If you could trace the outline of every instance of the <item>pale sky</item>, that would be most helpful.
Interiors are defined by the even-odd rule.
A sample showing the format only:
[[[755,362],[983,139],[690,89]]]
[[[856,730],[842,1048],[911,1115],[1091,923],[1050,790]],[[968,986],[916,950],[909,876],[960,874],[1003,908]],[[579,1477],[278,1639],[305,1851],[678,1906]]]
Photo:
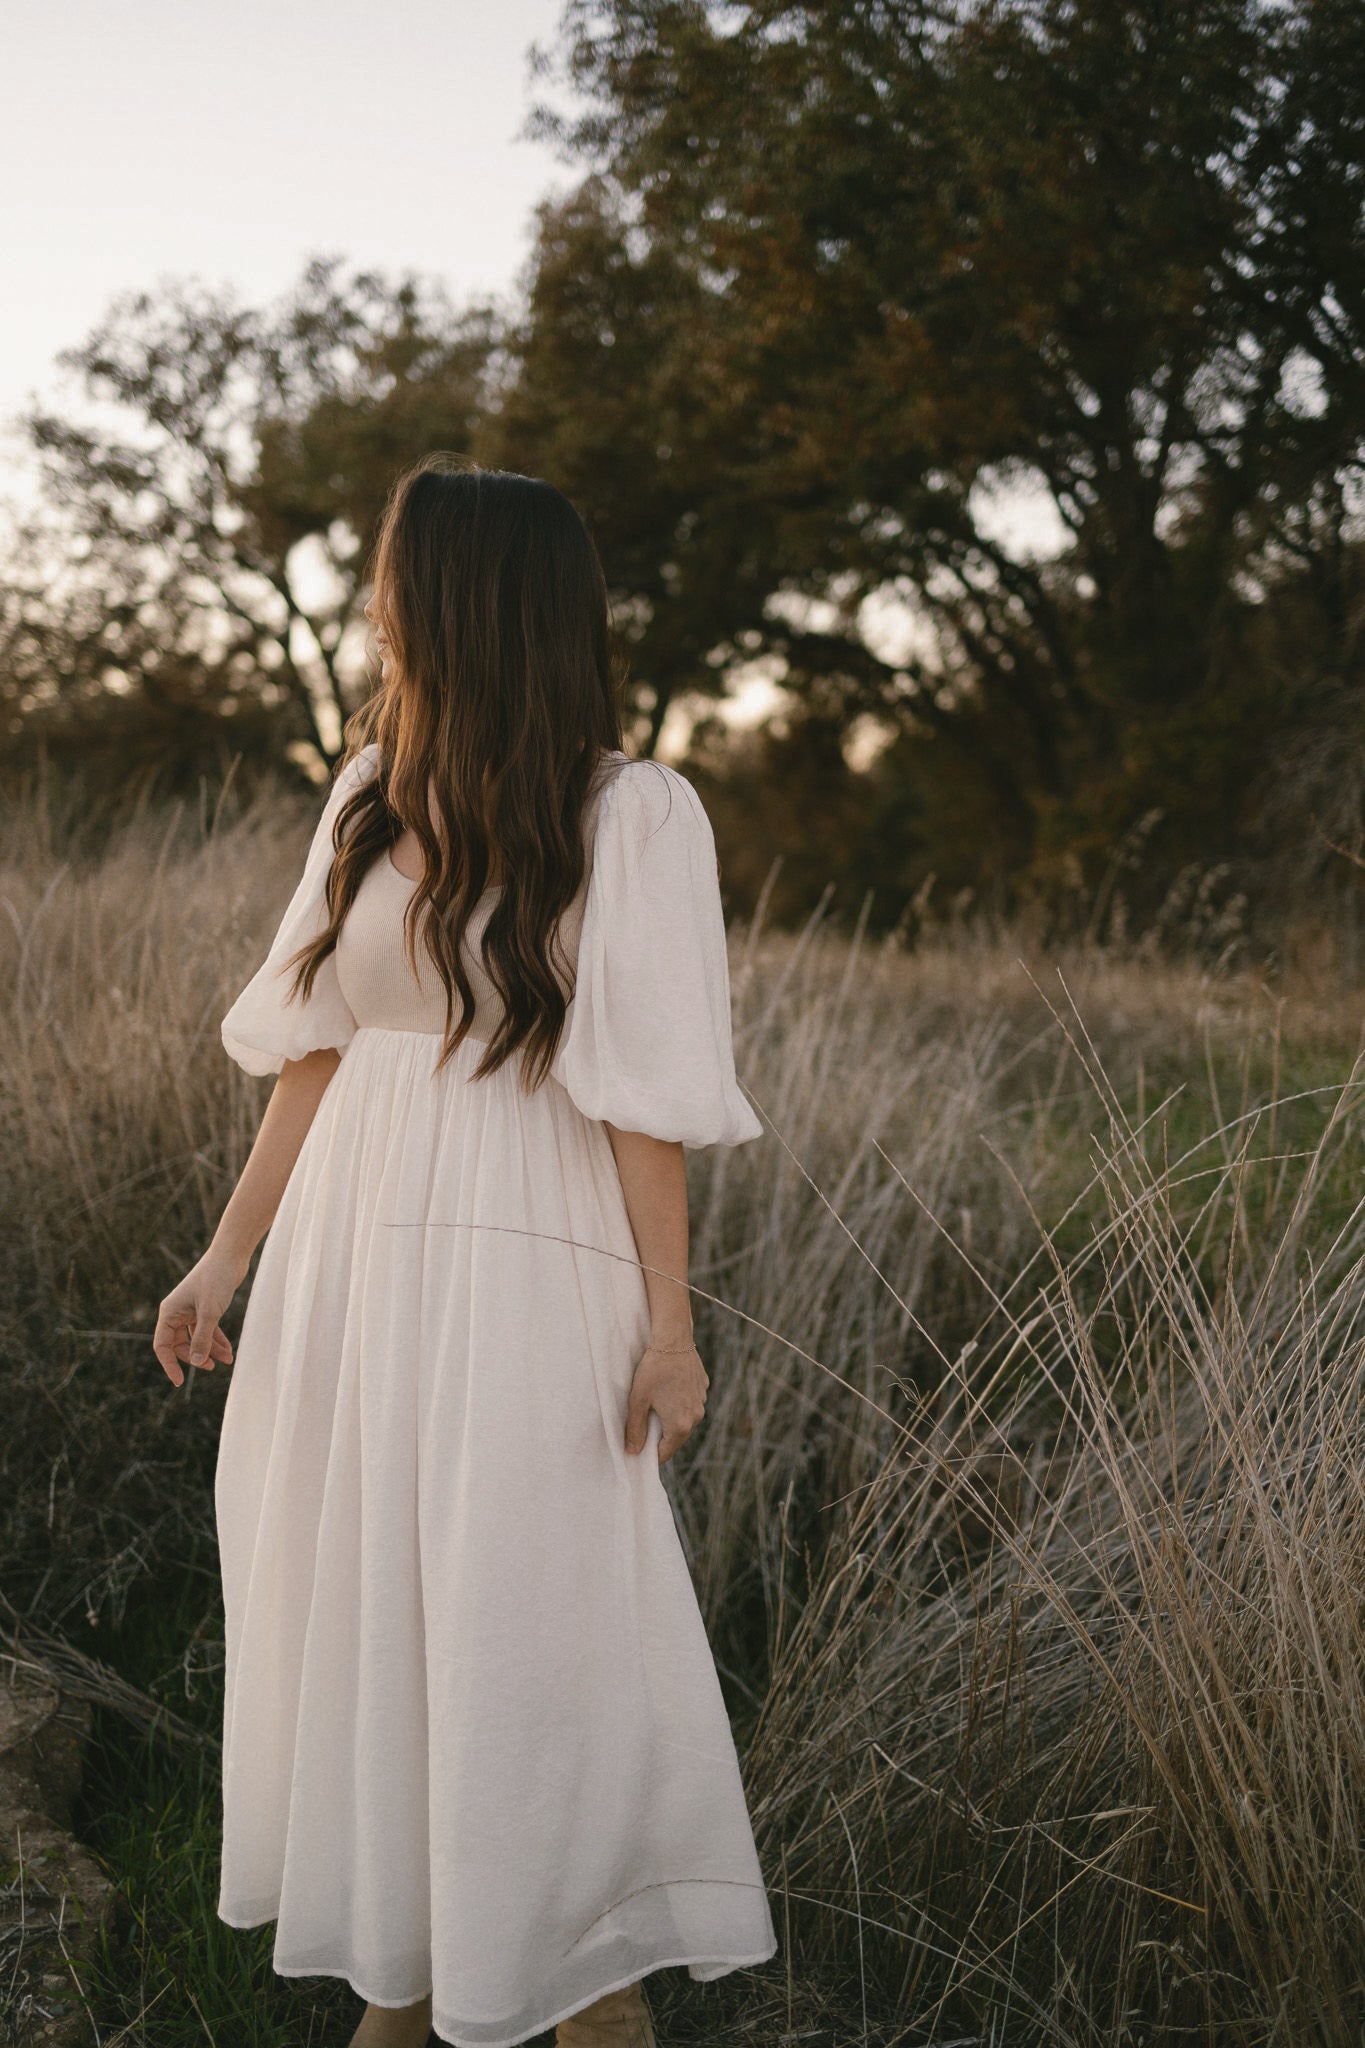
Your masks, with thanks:
[[[562,88],[529,75],[529,45],[557,46],[562,0],[332,0],[121,0],[6,0],[0,80],[0,243],[6,285],[0,329],[0,506],[31,502],[33,479],[13,417],[35,398],[79,411],[81,402],[54,366],[57,351],[81,343],[116,295],[192,278],[258,305],[291,288],[310,255],[329,255],[394,276],[411,270],[443,285],[456,304],[487,295],[509,300],[530,250],[535,202],[570,189],[585,169],[518,135],[534,98],[563,102]],[[1055,512],[1015,490],[992,509],[991,522],[1008,546],[1055,546]],[[864,623],[888,656],[911,622],[895,604]],[[749,715],[760,715],[774,693],[754,674],[742,692]]]
[[[413,269],[444,282],[454,300],[509,290],[529,251],[533,203],[582,175],[544,145],[515,139],[534,97],[562,97],[528,75],[528,46],[556,44],[561,5],[553,0],[232,0],[230,7],[186,0],[6,0],[0,77],[0,243],[6,276],[0,332],[0,419],[6,427],[33,395],[56,396],[55,352],[81,341],[115,295],[179,276],[235,287],[247,302],[265,301],[291,286],[312,253],[393,273]],[[17,485],[15,439],[8,433],[0,450],[0,497]]]

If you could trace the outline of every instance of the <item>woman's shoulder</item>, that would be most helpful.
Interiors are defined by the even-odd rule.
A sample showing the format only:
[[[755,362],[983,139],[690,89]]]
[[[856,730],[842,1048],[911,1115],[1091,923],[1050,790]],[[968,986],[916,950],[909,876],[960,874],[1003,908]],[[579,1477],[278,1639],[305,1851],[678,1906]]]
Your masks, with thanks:
[[[710,837],[710,821],[694,785],[683,773],[661,760],[629,756],[623,749],[602,749],[590,786],[586,809],[594,837],[610,818],[618,831],[645,836],[668,824],[675,834],[698,833]],[[344,758],[332,781],[328,809],[335,809],[351,791],[372,779],[378,773],[381,755],[379,742],[370,742]]]
[[[352,793],[373,778],[378,769],[379,747],[375,742],[344,756],[335,768],[326,790],[323,808],[323,821],[330,824],[345,801]]]
[[[336,772],[332,786],[335,792],[344,786],[348,790],[371,779],[377,773],[380,756],[379,742],[371,742],[344,757]]]
[[[651,791],[660,796],[670,789],[680,790],[696,799],[695,788],[681,772],[657,759],[631,757],[623,749],[604,749],[600,753],[594,787],[601,790],[611,789],[628,791],[632,796],[646,797]],[[378,741],[366,744],[344,758],[336,773],[335,780],[364,781],[377,773],[381,754]]]
[[[633,758],[616,749],[604,753],[601,768],[601,800],[603,816],[610,807],[621,822],[653,830],[674,818],[683,829],[700,827],[709,833],[711,826],[700,797],[688,777],[667,763],[651,758]]]

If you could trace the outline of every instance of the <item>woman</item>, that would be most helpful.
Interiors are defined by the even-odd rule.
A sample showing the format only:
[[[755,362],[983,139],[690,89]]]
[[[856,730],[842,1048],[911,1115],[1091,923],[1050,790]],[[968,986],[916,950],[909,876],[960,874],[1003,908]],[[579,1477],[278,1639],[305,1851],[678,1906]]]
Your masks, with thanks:
[[[382,667],[380,687],[346,726],[347,747],[299,882],[264,963],[222,1020],[224,1047],[251,1074],[279,1073],[247,1164],[205,1255],[163,1302],[153,1346],[171,1380],[233,1357],[219,1322],[267,1228],[223,1416],[215,1489],[227,1635],[220,1916],[235,1927],[274,1921],[277,1972],[344,1976],[368,2003],[351,2048],[408,2048],[437,2035],[464,2048],[505,2048],[556,2026],[562,2044],[653,2044],[640,1978],[670,1964],[705,1980],[767,1959],[777,1947],[720,1687],[660,1470],[702,1417],[708,1375],[691,1342],[684,1149],[762,1134],[734,1076],[726,953],[714,842],[698,795],[678,772],[622,752],[601,564],[576,511],[546,482],[433,456],[398,480],[381,526],[370,606]]]

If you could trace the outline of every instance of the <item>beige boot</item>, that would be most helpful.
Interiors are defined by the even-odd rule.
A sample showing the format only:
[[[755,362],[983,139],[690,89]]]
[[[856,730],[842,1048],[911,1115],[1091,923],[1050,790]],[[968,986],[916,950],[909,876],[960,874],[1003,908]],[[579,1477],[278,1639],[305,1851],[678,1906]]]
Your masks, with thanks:
[[[557,2048],[659,2048],[640,1982],[613,1992],[558,2023],[555,2039]]]

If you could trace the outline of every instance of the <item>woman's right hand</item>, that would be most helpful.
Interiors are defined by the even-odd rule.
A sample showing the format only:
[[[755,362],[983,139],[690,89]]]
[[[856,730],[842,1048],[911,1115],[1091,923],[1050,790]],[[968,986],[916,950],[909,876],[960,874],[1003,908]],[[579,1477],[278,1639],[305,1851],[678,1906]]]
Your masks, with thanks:
[[[183,1362],[210,1371],[215,1362],[231,1363],[233,1348],[219,1323],[246,1274],[249,1264],[210,1248],[161,1302],[152,1348],[171,1382],[178,1387],[184,1384]]]

